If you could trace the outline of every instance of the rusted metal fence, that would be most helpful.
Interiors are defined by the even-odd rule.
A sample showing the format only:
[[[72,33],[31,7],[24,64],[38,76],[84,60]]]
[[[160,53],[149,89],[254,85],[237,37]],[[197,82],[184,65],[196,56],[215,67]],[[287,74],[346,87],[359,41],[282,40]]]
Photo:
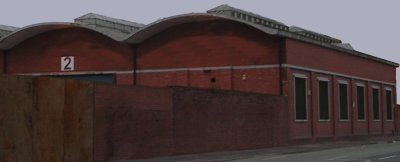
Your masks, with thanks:
[[[84,162],[93,160],[93,122],[92,118],[93,110],[93,84],[81,81],[63,80],[48,78],[40,78],[0,75],[0,162],[7,162]]]

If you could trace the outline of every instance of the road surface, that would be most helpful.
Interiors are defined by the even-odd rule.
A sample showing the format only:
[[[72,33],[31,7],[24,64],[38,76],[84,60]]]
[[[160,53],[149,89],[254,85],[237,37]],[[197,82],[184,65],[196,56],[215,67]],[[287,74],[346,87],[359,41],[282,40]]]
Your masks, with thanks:
[[[385,143],[366,145],[350,147],[335,149],[303,153],[283,154],[260,154],[249,158],[233,160],[229,162],[400,162],[400,142],[394,142],[392,143]]]

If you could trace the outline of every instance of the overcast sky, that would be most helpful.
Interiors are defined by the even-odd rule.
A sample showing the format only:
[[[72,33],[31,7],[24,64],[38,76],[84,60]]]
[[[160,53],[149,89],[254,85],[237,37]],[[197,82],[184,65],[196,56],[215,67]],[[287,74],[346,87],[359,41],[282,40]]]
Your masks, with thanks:
[[[206,12],[207,10],[222,4],[226,4],[264,16],[282,22],[289,26],[294,25],[328,35],[340,39],[344,42],[350,43],[356,50],[399,63],[400,61],[400,41],[397,40],[400,35],[400,1],[396,0],[213,0],[114,0],[36,0],[32,1],[28,0],[24,1],[20,0],[0,0],[1,4],[0,15],[0,24],[21,27],[37,23],[48,22],[72,22],[73,19],[90,12],[141,23],[147,24],[161,18],[181,14],[195,12]],[[398,81],[400,76],[399,71],[397,75]],[[400,101],[400,94],[397,99]]]

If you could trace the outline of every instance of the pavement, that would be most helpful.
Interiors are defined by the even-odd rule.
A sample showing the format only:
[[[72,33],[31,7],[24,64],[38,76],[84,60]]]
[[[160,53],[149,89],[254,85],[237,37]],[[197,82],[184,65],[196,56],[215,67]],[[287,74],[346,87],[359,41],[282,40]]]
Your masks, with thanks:
[[[223,152],[209,153],[185,155],[164,157],[147,159],[111,161],[114,162],[247,162],[270,161],[295,161],[299,162],[303,160],[308,161],[370,161],[392,160],[398,158],[400,159],[400,136],[396,137],[375,137],[352,140],[338,140],[311,144],[299,145],[252,150],[231,151]],[[345,159],[348,157],[353,157],[350,159]],[[367,155],[365,152],[372,153]],[[391,150],[387,148],[393,148]],[[379,154],[373,154],[375,153],[381,153]]]

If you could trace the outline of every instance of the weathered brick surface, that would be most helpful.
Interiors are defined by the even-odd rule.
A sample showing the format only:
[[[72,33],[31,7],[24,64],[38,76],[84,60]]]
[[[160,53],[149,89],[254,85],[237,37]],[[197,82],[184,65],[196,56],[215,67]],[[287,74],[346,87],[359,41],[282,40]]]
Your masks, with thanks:
[[[285,110],[286,104],[284,97],[245,93],[233,93],[229,91],[214,91],[200,90],[181,88],[175,88],[174,93],[175,149],[176,153],[183,153],[204,152],[230,150],[262,148],[280,145],[287,143],[289,138],[287,130],[287,114]]]
[[[103,71],[126,70],[131,70],[133,66],[133,54],[131,46],[117,42],[107,37],[93,31],[87,29],[71,27],[67,29],[55,30],[46,32],[26,40],[10,50],[8,54],[7,67],[9,73],[29,73],[52,72],[61,72],[61,59],[62,56],[75,56],[75,71]]]
[[[396,131],[397,135],[400,135],[400,119],[399,121],[400,115],[400,105],[396,104],[394,114],[395,112],[395,117]]]
[[[387,104],[386,99],[386,89],[384,88],[390,88],[395,89],[391,86],[387,87],[388,86],[383,86],[381,83],[380,88],[380,94],[381,100],[380,98],[381,108],[381,114],[380,112],[381,117],[381,121],[382,133],[384,134],[391,135],[394,133],[395,129],[395,123],[392,121],[388,121],[387,118],[387,112],[386,108]],[[392,102],[395,101],[393,95],[395,94],[392,94]],[[393,106],[393,103],[392,104]]]
[[[235,70],[233,76],[233,90],[235,90],[249,92],[263,93],[270,94],[276,94],[276,95],[280,94],[280,87],[279,68],[277,67],[278,68],[261,69]]]
[[[49,126],[41,124],[32,129],[34,138],[52,143],[62,143],[63,147],[50,145],[46,143],[33,144],[27,137],[12,137],[18,132],[26,132],[25,127],[12,129],[8,122],[2,124],[9,131],[0,135],[0,140],[7,141],[0,149],[0,160],[7,154],[7,161],[16,159],[18,154],[24,154],[38,161],[60,161],[50,156],[64,155],[64,161],[73,161],[74,157],[79,157],[81,161],[86,161],[93,156],[89,151],[90,143],[84,143],[80,152],[76,144],[82,142],[77,139],[94,135],[94,160],[125,159],[187,153],[267,147],[287,143],[288,139],[302,138],[313,139],[323,137],[390,134],[399,118],[395,116],[395,122],[384,122],[385,103],[384,88],[388,86],[364,80],[359,80],[321,73],[283,68],[281,76],[279,67],[271,67],[264,69],[187,70],[155,72],[144,71],[151,69],[164,69],[255,65],[279,65],[279,38],[264,33],[242,24],[226,20],[204,20],[171,27],[137,45],[137,60],[133,59],[134,46],[115,41],[100,34],[86,29],[74,27],[46,32],[26,40],[10,50],[7,56],[7,73],[27,73],[60,72],[60,56],[75,56],[75,71],[131,71],[137,61],[138,70],[145,70],[136,74],[116,74],[115,80],[118,85],[133,85],[157,87],[180,86],[207,88],[208,90],[157,88],[97,85],[94,98],[90,100],[90,85],[76,85],[67,81],[36,79],[31,85],[37,88],[34,95],[38,96],[35,101],[27,100],[27,105],[11,103],[7,101],[3,103],[16,107],[15,112],[3,110],[4,114],[32,116],[33,121],[53,124]],[[344,74],[354,77],[359,77],[381,81],[395,83],[395,68],[381,63],[290,39],[285,39],[285,47],[286,55],[282,57],[285,64]],[[293,73],[303,74],[307,77],[308,97],[308,120],[303,122],[294,122]],[[318,121],[318,94],[317,77],[329,77],[331,99],[330,104],[331,121],[323,122]],[[346,122],[339,121],[337,79],[349,81],[350,120]],[[355,99],[356,83],[364,83],[366,94],[366,121],[357,121]],[[372,121],[371,88],[372,83],[381,87],[381,121]],[[24,84],[15,92],[3,87],[5,92],[21,96],[21,100],[26,99],[25,89],[30,95],[32,87],[28,87]],[[12,144],[19,139],[36,150],[32,152],[20,152],[21,143]],[[37,112],[30,112],[34,108],[21,109],[17,106],[26,106],[31,103],[38,110],[52,114],[53,118]],[[282,93],[288,98],[267,95],[243,93],[250,92],[269,94],[280,94],[282,84]],[[93,119],[88,117],[92,112],[83,108],[96,106]],[[0,119],[13,122],[18,120],[0,114]],[[27,125],[30,120],[20,120],[16,126]],[[4,61],[0,50],[0,70],[2,73]],[[40,134],[43,132],[53,132],[53,136]],[[217,90],[232,90],[241,92],[222,92]],[[95,128],[90,129],[90,121],[94,121]],[[18,83],[24,79],[13,79]],[[45,100],[51,96],[55,100]],[[393,102],[396,103],[395,92]],[[52,154],[49,150],[56,150]],[[73,134],[74,130],[80,133]],[[84,102],[81,98],[89,100]],[[94,134],[89,133],[93,129]]]
[[[116,84],[121,85],[133,85],[134,81],[134,77],[133,74],[116,74]]]
[[[311,108],[312,103],[311,96],[310,98],[311,93],[308,93],[307,102],[308,107],[307,111],[307,115],[308,119],[307,121],[296,122],[295,119],[294,90],[294,74],[300,74],[304,75],[308,78],[312,78],[311,73],[304,71],[298,71],[289,69],[285,69],[287,70],[287,81],[285,85],[284,83],[285,88],[284,88],[287,94],[289,102],[288,101],[289,106],[288,110],[289,114],[288,120],[291,121],[290,124],[291,137],[294,138],[312,138],[316,129],[313,129],[311,122],[313,121],[313,110],[315,110]],[[308,90],[311,90],[312,84],[312,79],[308,79],[306,82],[306,87],[307,85]]]
[[[190,86],[189,82],[190,72],[188,71],[178,71],[176,72],[171,72],[151,73],[138,73],[137,76],[137,85],[146,86],[157,87],[176,86]]]
[[[334,97],[332,98],[333,106],[332,108],[334,120],[334,135],[339,137],[344,136],[351,136],[353,131],[352,128],[352,124],[354,120],[353,116],[354,112],[354,108],[352,108],[352,104],[351,102],[353,99],[352,94],[351,96],[352,90],[350,85],[352,85],[351,80],[350,80],[346,78],[336,77],[331,77],[333,78],[332,82],[333,92],[331,93]],[[339,100],[339,88],[338,90],[339,84],[339,80],[342,81],[347,81],[349,84],[347,88],[348,102],[348,121],[340,121],[340,117]]]
[[[138,69],[165,68],[205,67],[220,66],[253,65],[275,64],[278,63],[278,39],[245,25],[236,22],[221,20],[212,20],[208,21],[200,22],[178,25],[165,31],[156,35],[142,43],[138,47]]]
[[[285,107],[287,103],[284,97],[268,95],[227,91],[216,91],[185,88],[156,88],[98,85],[95,92],[95,110],[94,121],[95,125],[94,148],[94,156],[96,161],[123,159],[130,159],[178,154],[245,149],[264,148],[278,145],[287,144],[289,139],[287,115]]]
[[[314,122],[313,126],[314,132],[314,136],[319,137],[330,137],[334,136],[334,130],[333,128],[335,120],[333,120],[334,116],[338,114],[333,113],[336,105],[334,105],[333,98],[334,100],[333,93],[333,86],[334,88],[333,80],[332,76],[326,75],[317,74],[313,73],[310,79],[311,84],[312,84],[310,88],[312,92],[311,96],[313,102],[309,105],[313,108],[312,115],[312,119]],[[319,116],[319,103],[318,98],[319,100],[318,91],[318,78],[320,77],[328,79],[329,79],[328,86],[329,99],[328,103],[329,109],[329,121],[320,121]]]
[[[331,75],[325,75],[313,72],[289,69],[287,72],[289,84],[284,84],[284,90],[288,92],[289,108],[289,113],[292,119],[290,123],[293,138],[312,138],[365,135],[389,135],[393,133],[395,126],[395,122],[386,121],[386,109],[385,105],[386,100],[385,93],[385,87],[390,87],[394,89],[394,87],[388,85],[378,84],[366,81],[338,77]],[[307,108],[308,117],[308,121],[296,122],[294,119],[294,86],[293,79],[295,74],[302,74],[307,77],[307,86],[308,94],[307,100],[308,110]],[[318,77],[322,77],[329,80],[329,91],[330,99],[329,103],[330,109],[330,121],[319,121],[318,92]],[[339,114],[338,84],[339,80],[344,81],[348,80],[349,110],[349,121],[340,121]],[[366,121],[361,121],[357,120],[357,112],[356,91],[357,83],[364,84],[365,86],[365,109]],[[381,116],[379,121],[373,121],[372,106],[372,85],[376,85],[380,87],[380,114]],[[393,96],[393,101],[395,101],[395,96]]]
[[[278,38],[270,36],[264,33],[241,24],[229,21],[217,20],[210,21],[199,22],[180,25],[158,34],[138,45],[137,55],[138,69],[163,69],[180,68],[203,67],[238,66],[249,65],[279,64],[278,51],[279,42]],[[274,68],[272,69],[232,70],[183,71],[173,72],[151,73],[140,73],[137,75],[138,85],[153,86],[187,86],[201,88],[211,88],[227,90],[234,90],[275,94],[279,94],[279,70]],[[215,82],[210,82],[214,78]]]
[[[238,69],[216,70],[192,71],[161,72],[143,73],[137,74],[137,84],[144,86],[160,87],[171,86],[184,86],[200,88],[205,88],[225,90],[234,90],[238,91],[251,92],[271,94],[280,94],[279,79],[279,68],[269,68],[267,69]]]
[[[358,106],[356,101],[357,97],[357,86],[354,85],[357,83],[358,83],[367,85],[367,82],[355,80],[353,80],[351,89],[353,90],[352,94],[352,98],[353,98],[352,102],[355,102],[354,108],[353,121],[353,134],[356,135],[368,135],[368,130],[369,130],[367,121],[359,121],[357,118],[357,106]],[[365,113],[367,119],[368,113],[368,109],[366,108]],[[367,107],[369,103],[366,101],[365,106]],[[367,91],[365,88],[365,96],[367,96]],[[368,100],[367,97],[366,99]]]
[[[286,62],[293,65],[311,68],[349,75],[393,83],[396,83],[396,68],[392,67],[391,66],[355,56],[352,56],[348,54],[313,45],[290,39],[287,39],[286,44]]]
[[[115,159],[130,159],[144,157],[158,156],[171,154],[173,148],[172,141],[173,137],[172,118],[172,101],[170,89],[150,88],[138,87],[118,86],[96,85],[95,97],[94,130],[94,153],[95,161],[101,161]]]

